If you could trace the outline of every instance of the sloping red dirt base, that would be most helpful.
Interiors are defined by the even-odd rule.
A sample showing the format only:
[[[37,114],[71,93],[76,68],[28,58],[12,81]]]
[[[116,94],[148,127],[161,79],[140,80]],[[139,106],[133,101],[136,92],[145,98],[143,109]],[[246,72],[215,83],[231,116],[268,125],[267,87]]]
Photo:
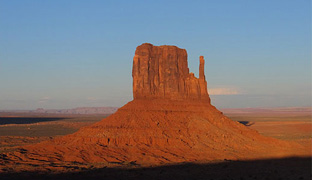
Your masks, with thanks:
[[[220,160],[234,160],[272,158],[278,158],[290,156],[303,156],[311,154],[308,150],[301,145],[262,136],[258,132],[230,119],[225,116],[213,106],[208,103],[199,101],[177,101],[156,99],[154,100],[133,100],[121,108],[114,114],[97,123],[81,129],[76,133],[46,141],[33,145],[25,146],[18,151],[0,155],[0,171],[5,169],[24,170],[63,170],[75,164],[83,165],[90,164],[98,166],[108,166],[108,167],[132,164],[146,166],[185,162],[204,162]]]

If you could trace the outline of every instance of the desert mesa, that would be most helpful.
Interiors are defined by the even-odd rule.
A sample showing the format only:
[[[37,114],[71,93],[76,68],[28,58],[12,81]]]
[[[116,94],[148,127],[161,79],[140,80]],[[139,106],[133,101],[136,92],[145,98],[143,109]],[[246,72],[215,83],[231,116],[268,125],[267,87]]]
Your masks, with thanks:
[[[132,164],[144,166],[155,166],[167,164],[173,164],[185,162],[200,163],[212,161],[263,159],[296,156],[311,156],[310,150],[303,146],[294,142],[280,140],[264,136],[240,123],[230,119],[212,105],[207,88],[207,83],[204,71],[205,61],[203,56],[199,56],[199,78],[195,77],[189,70],[186,50],[173,46],[166,45],[160,46],[144,43],[136,48],[133,60],[132,74],[133,80],[133,100],[117,110],[117,112],[99,122],[82,128],[75,133],[19,148],[19,150],[0,154],[0,172],[4,169],[14,168],[14,171],[34,170],[64,170],[72,164],[79,164],[83,166],[112,167]]]

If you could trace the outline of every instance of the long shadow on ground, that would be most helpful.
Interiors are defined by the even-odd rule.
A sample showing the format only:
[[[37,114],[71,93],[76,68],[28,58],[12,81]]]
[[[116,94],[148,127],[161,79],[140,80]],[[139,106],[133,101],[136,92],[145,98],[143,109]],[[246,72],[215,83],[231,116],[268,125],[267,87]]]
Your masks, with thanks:
[[[43,174],[39,172],[25,172],[17,174],[12,173],[0,174],[0,179],[5,180],[10,179],[43,179],[47,180],[49,179],[53,180],[64,179],[72,179],[77,180],[82,179],[86,180],[95,179],[103,179],[108,180],[115,179],[156,180],[171,180],[192,179],[225,180],[311,180],[311,157],[301,158],[294,157],[294,158],[275,159],[248,161],[225,161],[221,163],[201,164],[184,164],[163,166],[146,168],[139,167],[137,168],[107,168],[83,170],[74,173],[48,174],[49,173]]]
[[[255,124],[254,122],[246,121],[237,121],[240,123],[246,126],[251,126]]]
[[[31,124],[41,122],[55,121],[65,119],[67,118],[63,118],[47,117],[0,117],[0,125],[13,124]]]

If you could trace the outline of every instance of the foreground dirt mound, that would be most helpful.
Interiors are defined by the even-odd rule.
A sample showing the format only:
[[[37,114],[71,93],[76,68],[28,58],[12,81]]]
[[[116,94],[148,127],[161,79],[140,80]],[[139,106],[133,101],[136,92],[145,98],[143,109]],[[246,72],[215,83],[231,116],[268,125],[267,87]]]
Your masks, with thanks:
[[[201,56],[200,78],[196,78],[188,70],[187,65],[186,52],[174,46],[163,46],[156,48],[149,44],[144,44],[138,47],[134,59],[133,73],[134,83],[134,100],[122,107],[114,114],[97,123],[81,129],[76,133],[24,147],[18,151],[0,155],[0,165],[4,171],[9,168],[21,169],[56,169],[69,168],[75,165],[91,164],[100,166],[135,165],[158,165],[168,163],[191,162],[203,162],[228,159],[229,160],[271,158],[308,154],[300,145],[262,136],[257,132],[248,128],[237,122],[232,121],[210,104],[210,100],[206,88],[206,81],[203,72],[204,60]],[[157,61],[159,61],[158,65],[151,65]]]

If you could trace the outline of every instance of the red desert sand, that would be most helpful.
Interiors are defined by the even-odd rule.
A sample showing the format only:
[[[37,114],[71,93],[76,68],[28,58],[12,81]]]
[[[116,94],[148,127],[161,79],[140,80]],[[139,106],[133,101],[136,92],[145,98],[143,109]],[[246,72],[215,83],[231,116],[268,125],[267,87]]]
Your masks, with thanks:
[[[204,57],[200,55],[199,78],[195,77],[193,73],[189,72],[186,50],[173,46],[155,46],[146,43],[137,47],[133,60],[133,100],[122,107],[115,113],[99,122],[81,129],[73,134],[22,147],[18,151],[0,154],[0,170],[14,168],[15,171],[26,170],[66,170],[66,165],[75,164],[105,166],[109,167],[133,164],[144,166],[151,166],[186,162],[201,163],[213,161],[259,159],[277,158],[293,156],[306,156],[310,155],[309,149],[297,143],[279,140],[261,135],[256,131],[230,119],[212,105],[207,90],[207,84],[204,73]]]

